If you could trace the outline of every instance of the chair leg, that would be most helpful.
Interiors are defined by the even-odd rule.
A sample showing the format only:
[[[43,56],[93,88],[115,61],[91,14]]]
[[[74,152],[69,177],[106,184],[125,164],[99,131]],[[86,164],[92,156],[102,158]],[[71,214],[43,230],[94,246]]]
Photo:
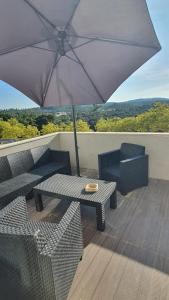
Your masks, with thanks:
[[[26,200],[31,200],[33,197],[33,190],[30,192],[25,196]]]
[[[117,207],[117,196],[116,189],[111,196],[110,199],[110,208],[112,209],[116,209]]]
[[[97,229],[100,231],[104,231],[105,229],[105,208],[103,204],[97,204],[96,209],[96,213],[97,225]]]
[[[122,196],[126,196],[127,194],[127,192],[120,192]]]

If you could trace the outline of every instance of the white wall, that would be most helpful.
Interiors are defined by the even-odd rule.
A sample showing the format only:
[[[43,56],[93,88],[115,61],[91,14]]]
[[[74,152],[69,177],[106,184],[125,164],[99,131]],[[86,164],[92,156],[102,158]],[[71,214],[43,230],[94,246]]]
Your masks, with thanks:
[[[49,134],[47,135],[34,138],[21,141],[7,144],[3,145],[0,145],[0,156],[4,156],[13,153],[18,152],[36,147],[49,144],[50,148],[58,149],[59,151],[60,147],[60,142],[59,133],[55,133],[53,134]]]
[[[146,153],[149,154],[149,177],[169,180],[169,133],[79,133],[78,136],[79,153],[80,159],[80,166],[83,168],[96,169],[98,168],[97,159],[97,155],[104,152],[119,148],[122,142],[129,142],[138,144],[146,146]],[[70,151],[72,165],[75,166],[75,160],[74,141],[72,133],[62,133],[60,136],[60,145],[61,149],[68,150]]]
[[[169,180],[169,133],[92,133],[78,133],[78,142],[79,148],[80,164],[81,168],[85,168],[90,169],[97,170],[98,166],[97,161],[97,157],[99,153],[101,153],[119,148],[122,142],[129,142],[138,144],[146,146],[146,153],[149,154],[149,176],[152,178],[156,178]],[[68,150],[70,153],[72,167],[76,166],[75,159],[74,138],[72,133],[55,133],[40,137],[27,140],[23,141],[0,146],[0,156],[21,151],[42,145],[49,144],[49,148],[55,149]]]

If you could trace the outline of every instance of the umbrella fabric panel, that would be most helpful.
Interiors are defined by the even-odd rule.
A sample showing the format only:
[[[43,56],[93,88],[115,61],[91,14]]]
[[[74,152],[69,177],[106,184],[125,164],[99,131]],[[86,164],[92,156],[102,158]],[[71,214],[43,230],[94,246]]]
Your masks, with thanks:
[[[0,0],[0,78],[18,89],[37,103],[43,106],[51,106],[55,105],[101,103],[105,102],[126,78],[127,78],[138,68],[151,57],[161,49],[152,25],[145,0],[71,0],[67,1],[59,0]]]
[[[80,0],[67,0],[69,1],[61,0],[29,0],[30,3],[42,14],[55,26],[53,27],[65,27],[65,26],[69,21],[74,13],[78,4],[79,4]]]
[[[156,50],[151,48],[135,47],[127,45],[95,41],[85,45],[74,50],[78,57],[90,76],[90,77],[98,88],[103,99],[108,100],[112,94],[120,85],[124,81],[135,71],[147,60],[153,56],[156,52]],[[93,53],[93,55],[90,54]]]
[[[36,48],[28,47],[8,54],[0,56],[0,78],[4,81],[16,88],[26,95],[39,104],[41,104],[42,98],[43,100],[43,95],[52,66],[54,63],[54,56],[53,52],[49,52],[49,51]]]
[[[78,62],[75,62],[70,59],[66,57],[61,57],[54,71],[53,72],[49,87],[44,102],[41,104],[44,106],[56,106],[74,104],[81,104],[82,102],[87,104],[94,103],[102,103],[102,100],[81,67]],[[69,57],[75,59],[70,52]]]
[[[71,24],[75,30],[78,36],[103,38],[108,39],[119,40],[131,43],[150,46],[151,47],[160,47],[159,43],[157,38],[148,12],[147,5],[145,0],[112,0],[114,1],[106,0],[81,0],[76,10],[73,18]]]
[[[46,40],[48,36],[48,29],[50,25],[43,20],[29,7],[25,1],[21,0],[1,0],[0,3],[0,54],[10,51],[13,49],[21,48]]]
[[[66,57],[62,57],[57,64],[52,77],[45,100],[43,104],[45,106],[57,105],[57,106],[69,104],[94,103],[102,103],[112,95],[112,91],[116,90],[122,82],[126,79],[147,60],[154,54],[156,53],[156,49],[128,46],[122,44],[118,45],[113,43],[94,41],[96,42],[91,42],[82,47],[78,47],[74,51],[77,57],[70,51],[68,52]],[[91,55],[92,52],[96,55]],[[83,67],[79,64],[82,63]],[[78,56],[79,62],[77,59]]]

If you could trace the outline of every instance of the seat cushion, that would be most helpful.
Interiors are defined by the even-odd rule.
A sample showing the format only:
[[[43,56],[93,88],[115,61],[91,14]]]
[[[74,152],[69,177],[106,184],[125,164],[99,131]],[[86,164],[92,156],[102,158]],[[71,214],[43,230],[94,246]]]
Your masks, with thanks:
[[[34,186],[40,182],[42,177],[38,175],[28,173],[24,173],[1,183],[0,184],[0,209],[7,205],[10,202],[19,195],[25,195],[29,192],[30,192],[33,187]]]
[[[51,162],[53,163],[49,163],[42,166],[31,171],[30,174],[33,174],[38,175],[44,178],[47,178],[52,175],[58,172],[64,168],[65,167],[63,163]]]
[[[120,164],[115,164],[115,165],[107,167],[108,168],[104,168],[103,172],[106,178],[105,179],[107,180],[114,181],[116,182],[120,180]]]

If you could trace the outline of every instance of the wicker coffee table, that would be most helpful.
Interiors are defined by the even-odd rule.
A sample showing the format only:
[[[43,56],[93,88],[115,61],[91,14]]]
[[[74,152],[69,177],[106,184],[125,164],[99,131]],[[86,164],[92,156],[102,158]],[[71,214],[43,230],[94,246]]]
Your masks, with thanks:
[[[117,207],[116,188],[116,182],[108,182],[100,180],[81,177],[72,176],[57,174],[44,181],[35,187],[34,188],[34,192],[36,208],[37,211],[42,211],[43,209],[42,195],[44,195],[52,197],[56,197],[63,200],[70,201],[78,201],[82,204],[89,206],[96,207],[97,230],[104,231],[105,227],[105,204],[110,198],[110,208],[114,209]],[[88,193],[84,191],[85,185],[92,182],[95,183],[97,182],[99,187],[98,191],[94,193]]]

